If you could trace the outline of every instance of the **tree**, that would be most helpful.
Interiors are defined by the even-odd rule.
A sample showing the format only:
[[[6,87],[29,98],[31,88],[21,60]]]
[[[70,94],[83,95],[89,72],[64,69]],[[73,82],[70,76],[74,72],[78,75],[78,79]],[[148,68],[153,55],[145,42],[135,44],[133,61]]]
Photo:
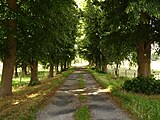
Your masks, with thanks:
[[[8,6],[6,7],[2,6],[1,9],[5,8],[8,10],[4,12],[7,13],[3,16],[1,13],[1,16],[2,18],[5,17],[5,19],[2,19],[4,24],[6,31],[1,32],[7,37],[4,36],[3,35],[3,39],[5,37],[5,40],[3,45],[7,46],[6,47],[5,55],[3,59],[3,65],[2,78],[1,85],[0,96],[4,96],[11,95],[12,93],[12,81],[14,69],[14,65],[16,54],[16,39],[15,34],[14,34],[17,29],[17,25],[14,14],[15,15],[18,11],[18,7],[16,1],[17,0],[8,0],[0,3],[2,5],[7,4]],[[13,14],[9,14],[9,12],[13,13]]]
[[[78,11],[75,4],[74,0],[63,0],[51,1],[53,0],[45,1],[41,0],[27,1],[17,0],[19,1],[13,0],[4,1],[0,1],[0,17],[2,21],[0,23],[0,32],[2,33],[0,36],[1,39],[0,42],[1,49],[0,54],[0,59],[4,62],[2,79],[1,92],[1,96],[12,95],[12,81],[13,73],[14,69],[13,68],[15,60],[15,56],[17,56],[17,61],[23,65],[21,66],[25,66],[30,63],[31,71],[31,79],[29,85],[34,85],[39,84],[38,75],[38,61],[45,61],[54,64],[66,61],[71,61],[74,57],[74,47],[77,29],[78,17]],[[67,52],[69,54],[63,54]],[[17,49],[17,54],[16,52]]]
[[[88,60],[95,63],[97,69],[102,70],[105,72],[106,72],[107,68],[106,69],[107,64],[113,63],[114,62],[118,64],[127,57],[128,54],[132,51],[131,47],[129,47],[127,46],[131,44],[126,44],[126,42],[122,42],[123,38],[124,40],[126,36],[126,32],[124,33],[125,32],[122,33],[119,28],[114,31],[110,29],[114,29],[113,27],[111,28],[107,21],[108,20],[107,18],[106,11],[101,7],[101,4],[97,3],[94,0],[93,2],[89,0],[87,2],[87,5],[85,9],[85,31],[86,35],[80,46],[81,46],[80,51],[81,55],[85,56]]]
[[[138,72],[138,76],[150,76],[151,74],[150,67],[151,45],[154,41],[160,41],[158,40],[159,32],[159,10],[158,8],[160,4],[160,2],[155,0],[151,2],[152,1],[142,1],[144,0],[134,1],[121,0],[119,1],[113,0],[107,1],[109,0],[101,1],[93,0],[92,2],[88,0],[88,5],[90,4],[91,5],[87,8],[90,9],[91,7],[95,9],[94,10],[87,12],[91,15],[95,10],[100,12],[99,13],[101,14],[92,15],[93,18],[88,20],[87,26],[88,25],[92,26],[96,25],[96,31],[98,28],[98,32],[93,33],[93,35],[97,35],[99,36],[98,40],[102,40],[104,45],[110,44],[109,45],[111,46],[107,49],[112,50],[117,52],[110,52],[112,53],[112,57],[110,60],[110,57],[105,57],[111,61],[117,62],[122,60],[127,57],[130,53],[136,49],[137,54]],[[94,24],[93,19],[94,21],[98,15],[100,19],[99,19],[96,24]],[[91,31],[91,29],[86,29],[87,31]],[[103,40],[101,39],[106,38]],[[105,17],[100,17],[103,16]],[[94,41],[96,40],[95,38]],[[118,48],[117,50],[115,49]]]

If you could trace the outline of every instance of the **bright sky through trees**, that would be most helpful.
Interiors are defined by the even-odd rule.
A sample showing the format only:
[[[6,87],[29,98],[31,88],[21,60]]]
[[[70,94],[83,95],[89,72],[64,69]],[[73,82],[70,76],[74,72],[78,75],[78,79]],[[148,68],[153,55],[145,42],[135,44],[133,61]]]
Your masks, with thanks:
[[[75,0],[79,8],[83,9],[85,4],[85,0]]]

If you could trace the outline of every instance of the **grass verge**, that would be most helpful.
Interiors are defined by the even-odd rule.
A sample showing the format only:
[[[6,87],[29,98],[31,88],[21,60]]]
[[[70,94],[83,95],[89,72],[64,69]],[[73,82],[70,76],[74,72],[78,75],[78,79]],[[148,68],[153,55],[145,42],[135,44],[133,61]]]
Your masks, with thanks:
[[[114,97],[121,107],[128,111],[132,116],[132,119],[137,120],[159,120],[160,118],[160,95],[155,95],[149,96],[141,94],[132,93],[130,92],[126,92],[122,90],[121,86],[127,78],[124,78],[114,79],[113,75],[107,74],[98,73],[92,70],[89,70],[89,71],[96,79],[99,84],[105,88],[109,88],[111,89],[111,93]]]
[[[79,88],[82,89],[85,87],[85,83],[83,78],[81,73],[79,81]]]
[[[69,69],[71,70],[66,71],[61,74],[58,75],[53,78],[47,79],[42,80],[40,85],[34,86],[33,87],[29,86],[26,85],[15,88],[13,92],[13,96],[10,97],[0,98],[0,109],[1,107],[0,116],[0,120],[35,120],[35,113],[47,103],[49,98],[53,95],[53,94],[63,83],[68,75],[72,72],[73,72],[73,69]],[[63,76],[65,73],[65,77]]]
[[[75,120],[90,120],[90,114],[88,106],[83,106],[79,108],[78,108],[75,113]]]
[[[80,106],[79,104],[80,107],[76,110],[75,115],[75,120],[90,120],[90,112],[88,106],[84,105],[86,98],[86,96],[85,96],[80,93],[78,96],[78,100],[80,101]],[[85,82],[83,78],[82,74],[80,74],[79,85],[79,89],[84,89],[85,87]]]
[[[30,74],[29,74],[22,76],[23,75],[19,75],[19,77],[13,77],[12,84],[13,88],[17,88],[24,85],[28,85],[30,81]],[[38,76],[40,80],[41,80],[45,79],[48,73],[48,71],[38,71]],[[0,87],[1,85],[1,79],[0,81]],[[1,74],[0,76],[1,78]]]

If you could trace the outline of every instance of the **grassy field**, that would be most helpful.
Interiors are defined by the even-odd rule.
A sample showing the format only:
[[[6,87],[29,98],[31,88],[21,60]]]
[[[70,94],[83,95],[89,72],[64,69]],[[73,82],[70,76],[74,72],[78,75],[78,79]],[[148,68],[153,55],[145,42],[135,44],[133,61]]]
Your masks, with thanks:
[[[23,79],[24,83],[24,85],[23,86],[19,86],[18,82],[13,85],[15,85],[13,93],[13,96],[10,97],[0,98],[0,120],[35,120],[35,113],[40,109],[47,103],[50,96],[54,94],[54,93],[62,84],[67,76],[72,72],[73,72],[73,68],[69,70],[64,72],[63,73],[56,76],[54,78],[46,79],[41,80],[41,84],[36,86],[30,87],[32,86],[27,86],[28,82],[28,77],[25,78],[27,79]],[[18,83],[18,87],[17,85]]]
[[[30,79],[30,75],[28,74],[29,75],[21,76],[20,75],[17,77],[13,77],[12,84],[14,89],[14,87],[24,86],[22,85],[27,85],[29,83]],[[48,74],[48,70],[44,70],[46,71],[39,71],[38,74],[39,80],[41,80],[45,79]],[[1,79],[0,80],[0,87],[1,85]],[[0,77],[1,78],[1,74]]]
[[[149,96],[141,94],[131,93],[126,92],[122,90],[121,86],[127,78],[122,77],[118,79],[115,79],[113,75],[109,74],[98,73],[92,70],[89,70],[89,72],[93,74],[97,81],[99,83],[105,88],[109,88],[111,91],[111,95],[114,97],[118,104],[132,116],[132,119],[137,120],[159,120],[160,118],[160,95],[155,95]]]

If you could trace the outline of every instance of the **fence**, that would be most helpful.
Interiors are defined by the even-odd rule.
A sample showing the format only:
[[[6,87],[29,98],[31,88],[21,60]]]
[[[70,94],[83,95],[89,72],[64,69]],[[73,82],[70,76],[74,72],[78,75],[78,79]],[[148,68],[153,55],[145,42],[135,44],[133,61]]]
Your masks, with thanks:
[[[137,77],[137,70],[135,69],[129,69],[120,67],[118,72],[120,77],[126,77],[130,78]],[[155,78],[160,80],[160,71],[151,70],[151,73]],[[108,72],[112,74],[115,74],[115,68],[113,68],[109,67]]]

